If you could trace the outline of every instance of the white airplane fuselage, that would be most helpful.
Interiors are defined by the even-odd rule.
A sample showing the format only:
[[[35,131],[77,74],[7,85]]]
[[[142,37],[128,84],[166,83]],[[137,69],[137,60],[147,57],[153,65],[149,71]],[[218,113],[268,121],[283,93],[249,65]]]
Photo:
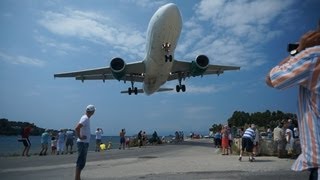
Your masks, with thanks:
[[[167,80],[172,68],[174,56],[174,52],[181,32],[182,26],[182,20],[180,12],[176,5],[171,3],[163,6],[158,9],[151,19],[148,26],[147,34],[146,55],[144,59],[145,69],[145,78],[143,84],[143,89],[146,94],[149,95],[157,91]],[[163,47],[164,43],[169,43],[170,45],[169,51],[166,52]],[[172,61],[167,61],[166,63],[165,56],[170,54],[172,57]]]

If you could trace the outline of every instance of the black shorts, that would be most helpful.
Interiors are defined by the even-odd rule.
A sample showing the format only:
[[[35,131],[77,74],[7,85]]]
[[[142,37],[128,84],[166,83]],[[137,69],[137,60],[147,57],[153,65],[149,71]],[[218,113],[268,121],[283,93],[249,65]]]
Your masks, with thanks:
[[[248,152],[252,152],[253,148],[253,143],[251,139],[249,138],[242,138],[242,151],[246,150]]]
[[[96,139],[96,145],[100,145],[101,143],[101,139]]]
[[[66,146],[73,146],[73,139],[67,139],[66,144]]]
[[[25,138],[23,139],[22,140],[22,141],[25,147],[27,147],[31,146],[31,142],[30,142],[29,138]]]

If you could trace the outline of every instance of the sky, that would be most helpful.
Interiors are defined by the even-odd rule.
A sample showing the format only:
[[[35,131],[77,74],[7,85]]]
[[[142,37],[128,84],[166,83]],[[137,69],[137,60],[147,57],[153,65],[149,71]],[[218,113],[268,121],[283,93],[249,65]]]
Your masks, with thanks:
[[[179,0],[170,1],[164,0],[111,0],[107,1],[99,0],[85,1],[71,0],[67,1],[61,0],[36,1],[30,0],[1,0],[0,8],[0,118],[6,118],[12,121],[32,122],[39,127],[53,129],[74,128],[83,114],[88,103],[95,105],[96,111],[91,120],[91,133],[98,127],[103,129],[105,135],[117,135],[122,128],[126,129],[128,135],[133,135],[142,130],[150,134],[156,131],[161,135],[173,134],[178,131],[201,133],[207,133],[212,124],[225,124],[235,111],[255,112],[278,111],[297,113],[297,87],[285,90],[279,90],[268,87],[264,81],[269,70],[287,56],[287,44],[297,42],[305,32],[315,29],[320,18],[320,1],[316,0],[261,0],[257,1],[247,0]],[[228,71],[223,74],[191,78],[185,81],[187,92],[183,93],[170,92],[156,93],[149,96],[143,94],[135,95],[120,94],[121,90],[126,90],[131,84],[115,81],[87,81],[83,83],[72,78],[52,78],[55,73],[108,66],[112,58],[120,57],[128,63],[142,60],[145,52],[146,34],[149,21],[159,7],[170,2],[177,4],[183,19],[183,26],[174,58],[190,62],[200,54],[208,55],[211,64],[242,66],[240,71]],[[179,81],[170,81],[162,87],[174,88]],[[136,83],[137,88],[141,88],[142,84]]]

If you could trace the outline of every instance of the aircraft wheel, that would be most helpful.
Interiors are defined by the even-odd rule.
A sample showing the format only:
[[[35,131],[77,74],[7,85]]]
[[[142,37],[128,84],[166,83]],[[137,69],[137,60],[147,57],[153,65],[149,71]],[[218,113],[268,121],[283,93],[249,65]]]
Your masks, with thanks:
[[[131,95],[132,93],[132,89],[130,88],[128,88],[128,94]]]
[[[176,85],[176,92],[180,92],[180,86],[178,85]]]
[[[182,92],[185,92],[186,91],[186,87],[187,86],[183,85],[181,87]]]
[[[172,62],[172,55],[169,55],[168,59],[169,57],[169,62]]]
[[[137,95],[138,94],[138,90],[136,86],[134,89],[134,94]]]
[[[167,61],[172,62],[172,58],[173,60],[172,55],[165,55],[165,62],[169,62]]]

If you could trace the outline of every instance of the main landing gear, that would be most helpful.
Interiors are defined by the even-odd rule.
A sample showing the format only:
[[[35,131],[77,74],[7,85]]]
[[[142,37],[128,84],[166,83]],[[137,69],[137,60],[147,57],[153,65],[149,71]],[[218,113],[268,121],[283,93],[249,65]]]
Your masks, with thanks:
[[[184,92],[186,91],[186,87],[183,83],[183,85],[181,84],[182,80],[181,76],[179,79],[179,85],[176,85],[176,92],[180,92],[180,89],[183,93]]]
[[[135,82],[131,81],[131,87],[128,88],[128,93],[130,96],[133,92],[136,96],[138,94],[138,90],[137,87],[134,87],[134,83]]]
[[[171,44],[167,42],[162,44],[162,50],[163,48],[166,53],[165,56],[165,62],[172,62],[173,59],[171,54],[170,53],[169,55],[170,51]]]

